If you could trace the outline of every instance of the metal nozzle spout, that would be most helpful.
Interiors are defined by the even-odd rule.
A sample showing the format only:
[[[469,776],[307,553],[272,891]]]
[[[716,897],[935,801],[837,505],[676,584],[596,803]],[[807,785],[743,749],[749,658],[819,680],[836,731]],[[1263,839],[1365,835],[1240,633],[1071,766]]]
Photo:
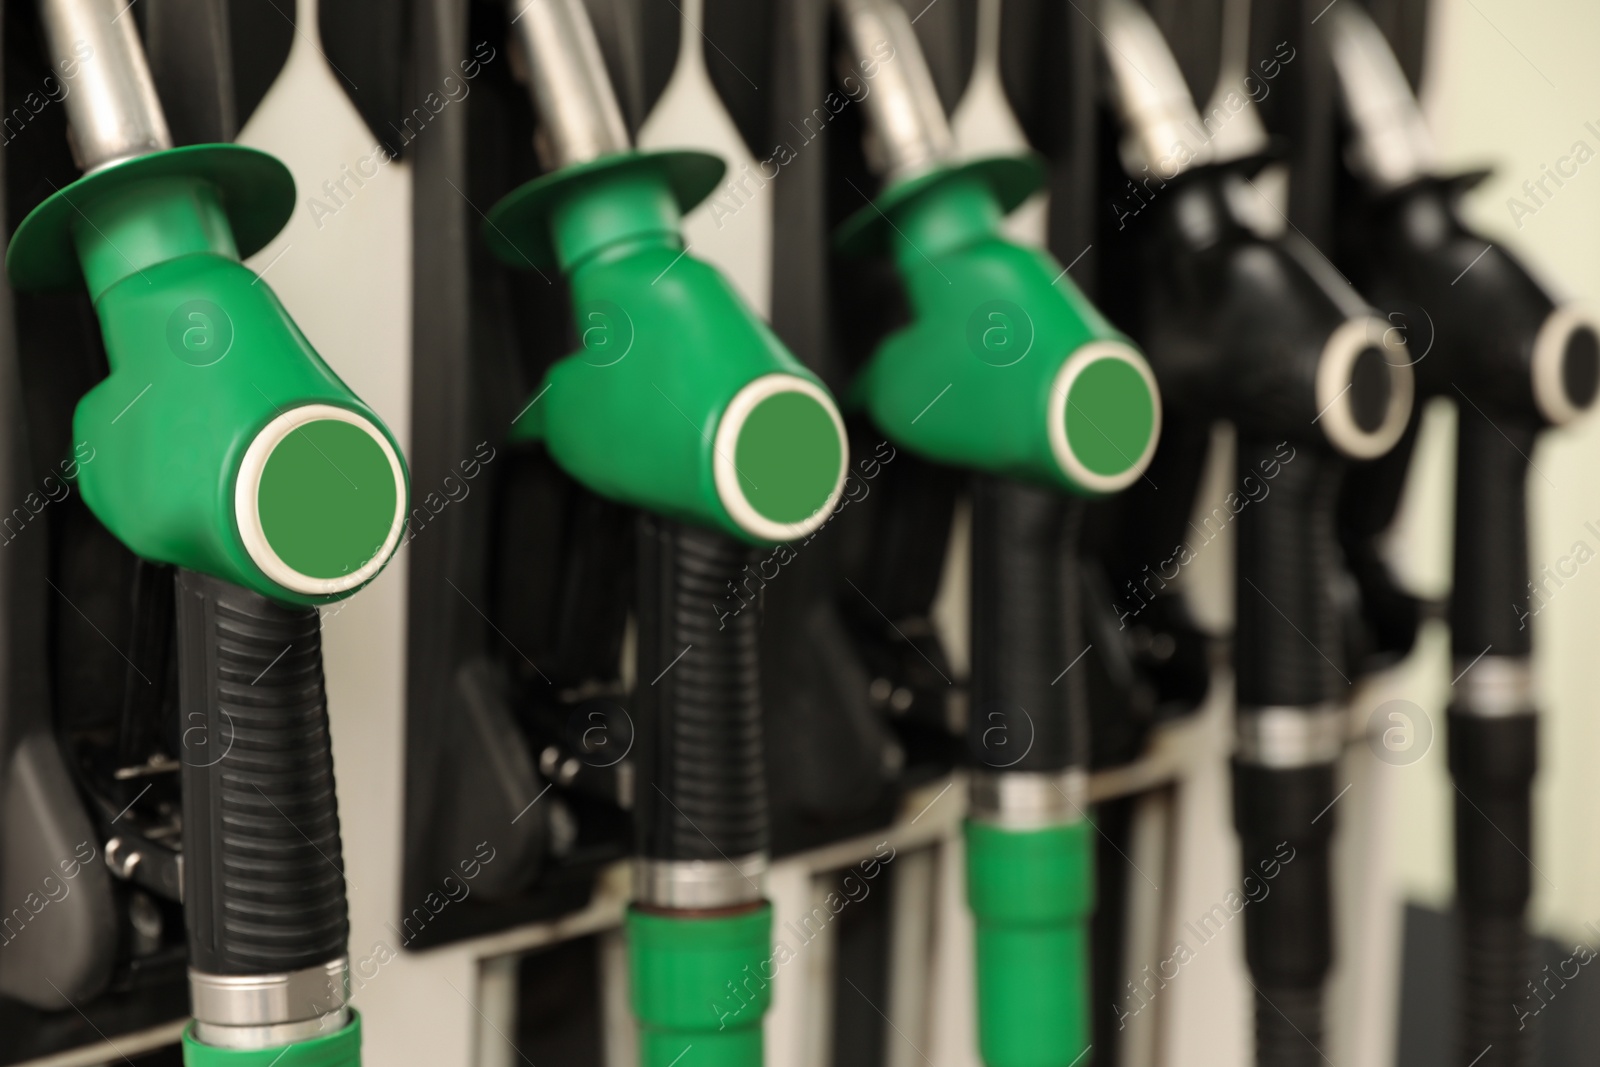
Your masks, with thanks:
[[[81,169],[91,172],[107,164],[172,147],[172,141],[133,17],[118,0],[41,0],[40,11],[50,54],[55,57],[71,57],[79,63],[72,92],[65,97],[72,150]]]
[[[1165,179],[1212,161],[1210,138],[1179,67],[1159,28],[1144,9],[1129,0],[1105,0],[1102,6],[1103,50],[1110,70],[1113,96],[1125,129],[1122,150],[1124,168],[1133,174],[1145,165]]]
[[[581,0],[534,0],[509,4],[508,10],[517,10],[510,27],[524,54],[530,93],[541,121],[538,149],[545,166],[557,169],[627,150],[632,144],[589,16]]]
[[[1329,12],[1325,28],[1345,110],[1353,128],[1349,162],[1355,171],[1381,189],[1394,189],[1430,172],[1434,163],[1434,147],[1423,116],[1407,80],[1385,37],[1362,7],[1345,4]]]
[[[954,145],[947,118],[910,20],[895,0],[836,0],[850,61],[880,62],[872,92],[863,99],[871,135],[869,160],[889,185],[916,176],[954,158]]]

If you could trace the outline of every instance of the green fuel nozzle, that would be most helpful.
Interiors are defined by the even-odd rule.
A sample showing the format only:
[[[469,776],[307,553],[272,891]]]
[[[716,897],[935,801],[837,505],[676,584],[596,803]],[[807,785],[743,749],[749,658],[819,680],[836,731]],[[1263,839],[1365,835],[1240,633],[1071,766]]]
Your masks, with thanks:
[[[74,438],[95,445],[98,459],[78,475],[85,503],[117,538],[142,557],[208,573],[285,603],[316,604],[348,594],[375,576],[398,546],[407,508],[406,469],[398,447],[382,421],[322,361],[267,284],[239,261],[271,241],[293,211],[295,184],[284,165],[266,153],[228,143],[173,148],[131,23],[108,24],[116,6],[96,0],[51,0],[41,5],[52,40],[90,40],[100,46],[84,77],[104,77],[103,93],[80,91],[67,98],[76,154],[87,173],[34,208],[13,236],[5,263],[19,291],[87,285],[100,321],[111,374],[82,397],[74,416]]]
[[[569,281],[578,350],[553,364],[513,432],[543,442],[555,462],[592,491],[642,510],[638,523],[637,664],[633,706],[643,730],[638,757],[636,887],[626,926],[641,1063],[666,1067],[685,1058],[716,1067],[758,1067],[763,1058],[762,1019],[770,1002],[772,910],[761,887],[768,847],[756,615],[748,612],[724,624],[711,605],[751,560],[751,547],[802,538],[824,523],[841,495],[848,456],[843,421],[822,382],[793,357],[718,271],[691,255],[682,235],[682,214],[709,195],[725,169],[721,159],[693,151],[641,152],[632,148],[582,0],[517,0],[513,28],[540,124],[538,143],[550,172],[510,193],[490,212],[484,234],[491,251],[511,268],[559,267]]]
[[[932,461],[973,471],[972,590],[967,893],[974,920],[978,1046],[987,1067],[1068,1067],[1081,1061],[1091,1041],[1089,927],[1094,909],[1094,837],[1087,814],[1088,714],[1081,673],[1053,686],[1062,665],[1083,649],[1074,553],[1084,501],[1123,489],[1139,478],[1155,454],[1162,407],[1152,371],[1138,350],[1087,301],[1048,252],[1013,243],[999,232],[1003,217],[1043,184],[1043,168],[1033,156],[956,163],[950,132],[910,20],[895,0],[837,0],[847,60],[873,70],[873,92],[862,100],[885,189],[835,235],[842,255],[889,255],[909,298],[911,322],[882,340],[848,395],[894,443]]]
[[[617,153],[558,170],[513,192],[492,210],[485,235],[497,256],[511,266],[559,264],[569,280],[580,350],[556,362],[515,430],[519,436],[542,439],[558,464],[601,495],[679,519],[719,529],[745,542],[769,544],[801,538],[823,523],[842,492],[847,446],[841,417],[821,381],[794,358],[716,269],[687,253],[681,235],[681,212],[703,198],[723,173],[721,160],[695,152]]]
[[[844,427],[835,404],[820,380],[793,356],[715,268],[689,254],[681,233],[682,214],[710,194],[726,169],[719,158],[695,151],[633,151],[585,13],[564,2],[539,0],[518,16],[517,26],[551,172],[514,190],[491,210],[483,233],[493,253],[508,266],[527,269],[558,265],[570,283],[574,322],[581,348],[553,365],[513,432],[544,441],[556,463],[600,495],[681,520],[718,529],[746,543],[770,544],[804,537],[823,523],[841,495],[848,455]]]
[[[379,572],[398,547],[407,508],[407,472],[397,444],[379,418],[321,360],[267,284],[239,261],[270,242],[293,211],[294,182],[283,164],[265,153],[228,143],[174,148],[135,26],[118,0],[39,0],[47,43],[58,56],[85,42],[93,51],[66,102],[73,154],[87,173],[34,208],[11,239],[6,266],[17,289],[88,287],[101,328],[111,372],[76,404],[73,437],[94,445],[97,461],[80,469],[79,484],[89,509],[130,551],[176,567],[176,633],[184,862],[182,891],[193,1021],[183,1039],[188,1065],[292,1064],[357,1067],[361,1026],[349,1003],[348,921],[316,605],[349,595]]]
[[[1115,492],[1138,480],[1154,454],[1161,423],[1161,404],[1153,374],[1139,351],[1094,308],[1048,252],[1015,244],[1000,233],[1001,219],[1044,183],[1043,167],[1034,156],[954,163],[949,130],[908,18],[881,0],[841,0],[838,6],[853,56],[871,57],[889,41],[891,57],[878,68],[873,94],[864,100],[886,181],[882,193],[848,220],[836,236],[836,247],[846,257],[888,253],[895,264],[911,305],[912,321],[883,340],[849,394],[895,443],[931,460],[1094,496]]]

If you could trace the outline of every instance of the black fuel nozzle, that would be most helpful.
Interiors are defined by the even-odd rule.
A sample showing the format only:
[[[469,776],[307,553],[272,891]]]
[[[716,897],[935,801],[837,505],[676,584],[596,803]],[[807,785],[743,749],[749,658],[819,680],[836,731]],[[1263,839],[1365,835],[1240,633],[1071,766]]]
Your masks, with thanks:
[[[1267,200],[1250,180],[1257,163],[1247,156],[1222,157],[1199,118],[1173,56],[1150,17],[1130,0],[1112,0],[1103,7],[1106,54],[1123,131],[1123,166],[1133,177],[1155,176],[1131,236],[1138,242],[1143,299],[1134,333],[1146,348],[1176,417],[1229,419],[1236,429],[1235,485],[1191,537],[1210,539],[1231,525],[1236,539],[1236,621],[1233,645],[1237,705],[1234,804],[1245,875],[1261,878],[1263,863],[1278,870],[1272,894],[1251,906],[1246,923],[1246,952],[1257,996],[1257,1063],[1274,1066],[1320,1062],[1322,991],[1333,959],[1329,840],[1334,826],[1334,767],[1345,741],[1349,683],[1336,586],[1341,574],[1334,505],[1348,464],[1384,455],[1398,442],[1411,415],[1414,381],[1404,344],[1302,236],[1265,237],[1250,208]]]
[[[1362,8],[1343,5],[1325,23],[1349,128],[1346,157],[1361,187],[1357,223],[1344,258],[1375,298],[1388,305],[1417,309],[1428,326],[1429,348],[1418,356],[1418,380],[1423,394],[1451,398],[1458,410],[1453,592],[1449,612],[1455,680],[1448,715],[1449,759],[1457,790],[1455,829],[1457,904],[1461,921],[1461,1017],[1455,1061],[1493,1067],[1531,1063],[1531,1032],[1516,1008],[1533,973],[1525,914],[1531,888],[1531,786],[1537,763],[1537,712],[1530,666],[1533,605],[1545,599],[1529,576],[1526,484],[1536,442],[1545,429],[1568,422],[1593,406],[1600,383],[1600,327],[1587,311],[1558,304],[1511,253],[1479,236],[1461,217],[1459,198],[1482,174],[1446,176],[1437,172],[1423,116],[1386,39]]]

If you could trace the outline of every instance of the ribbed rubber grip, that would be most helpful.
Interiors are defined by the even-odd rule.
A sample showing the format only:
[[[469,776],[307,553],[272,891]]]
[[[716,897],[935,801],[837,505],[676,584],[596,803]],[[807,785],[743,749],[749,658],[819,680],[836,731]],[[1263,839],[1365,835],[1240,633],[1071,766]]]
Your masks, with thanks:
[[[1462,943],[1460,982],[1463,1027],[1459,1062],[1466,1063],[1492,1045],[1478,1067],[1522,1067],[1532,1059],[1531,1027],[1522,1027],[1512,1006],[1527,1002],[1533,949],[1525,918],[1532,887],[1529,860],[1532,850],[1531,785],[1537,769],[1537,717],[1533,713],[1483,718],[1452,708],[1448,720],[1449,765],[1455,784],[1455,870]]]
[[[639,521],[636,712],[640,734],[640,779],[636,791],[640,855],[655,860],[730,860],[768,850],[768,823],[758,665],[758,613],[746,610],[735,615],[717,611],[745,567],[756,559],[752,550],[719,533],[646,514]]]
[[[1257,1067],[1318,1067],[1326,1062],[1322,1050],[1322,988],[1257,987],[1255,1016],[1256,1020]]]
[[[1521,1018],[1518,1008],[1524,1004],[1543,1002],[1530,995],[1528,983],[1534,977],[1532,941],[1522,916],[1467,913],[1460,916],[1462,944],[1462,975],[1459,1034],[1460,1043],[1455,1052],[1455,1063],[1463,1067],[1531,1067],[1537,1017]]]
[[[971,709],[968,732],[969,750],[976,767],[1041,772],[1088,766],[1088,670],[1065,670],[1084,649],[1075,550],[1083,516],[1083,502],[1053,491],[998,478],[978,477],[973,491],[971,610]]]
[[[1453,654],[1470,660],[1489,650],[1495,656],[1524,656],[1530,654],[1532,631],[1517,608],[1529,602],[1526,480],[1537,433],[1533,426],[1498,417],[1493,425],[1482,413],[1464,404],[1458,416],[1454,575],[1450,612]],[[1553,596],[1556,586],[1546,586],[1543,597]]]
[[[1537,767],[1537,716],[1533,713],[1483,718],[1452,707],[1448,724],[1449,762],[1455,785],[1455,859],[1458,912],[1462,935],[1460,968],[1461,1026],[1456,1061],[1465,1065],[1481,1055],[1476,1067],[1525,1067],[1533,1058],[1533,1027],[1521,1024],[1514,1006],[1527,1000],[1533,950],[1525,916],[1531,892],[1532,815],[1530,790]],[[1497,417],[1492,424],[1482,411],[1460,404],[1457,451],[1454,582],[1450,610],[1453,654],[1459,662],[1483,656],[1526,657],[1532,652],[1532,631],[1522,614],[1556,589],[1529,590],[1526,482],[1538,427],[1527,421]]]
[[[1233,494],[1237,538],[1236,619],[1234,650],[1239,706],[1316,706],[1341,698],[1346,690],[1343,633],[1333,585],[1341,563],[1335,531],[1335,512],[1345,461],[1303,446],[1271,482],[1251,481],[1268,489],[1255,501]],[[1239,434],[1236,466],[1240,482],[1263,469],[1259,464],[1276,460],[1276,443]]]
[[[319,616],[315,609],[283,606],[254,593],[205,575],[181,569],[176,576],[180,689],[185,913],[192,969],[211,974],[270,974],[317,966],[346,954],[348,934],[345,886],[321,656]]]

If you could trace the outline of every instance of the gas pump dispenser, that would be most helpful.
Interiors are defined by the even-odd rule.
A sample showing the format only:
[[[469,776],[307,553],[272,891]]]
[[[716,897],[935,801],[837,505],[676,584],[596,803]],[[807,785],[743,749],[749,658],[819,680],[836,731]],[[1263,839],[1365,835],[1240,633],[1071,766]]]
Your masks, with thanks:
[[[1162,184],[1132,224],[1144,301],[1132,330],[1145,346],[1171,405],[1203,418],[1226,417],[1236,426],[1236,478],[1271,478],[1272,490],[1236,515],[1234,668],[1237,704],[1233,766],[1234,813],[1246,875],[1263,862],[1278,864],[1275,889],[1246,914],[1245,945],[1256,997],[1256,1058],[1263,1066],[1320,1061],[1323,988],[1332,960],[1330,857],[1335,792],[1333,769],[1347,734],[1345,652],[1335,589],[1340,567],[1333,508],[1349,461],[1383,456],[1400,439],[1412,411],[1413,377],[1402,347],[1385,343],[1385,323],[1323,266],[1300,238],[1264,239],[1243,221],[1236,204],[1258,195],[1246,185],[1260,159],[1222,157],[1214,151],[1171,51],[1147,12],[1129,0],[1110,0],[1102,6],[1105,53],[1121,123],[1123,167],[1133,178],[1153,173]]]
[[[640,1062],[666,1067],[692,1049],[703,1063],[754,1065],[762,1061],[761,1020],[772,993],[764,981],[751,990],[751,1009],[720,1016],[706,1009],[771,955],[771,909],[761,890],[768,840],[755,612],[724,618],[715,608],[752,558],[750,547],[803,538],[826,521],[842,491],[848,453],[843,424],[830,396],[714,269],[689,254],[680,234],[681,214],[708,195],[724,173],[721,159],[698,152],[633,151],[586,11],[578,0],[534,0],[512,20],[540,125],[540,147],[550,172],[512,192],[489,213],[483,235],[497,257],[511,267],[559,268],[567,278],[583,350],[554,364],[517,430],[542,441],[563,470],[605,497],[639,508],[635,711],[640,732],[634,899],[627,916],[633,1003],[640,1026]],[[605,325],[603,351],[589,343],[596,324]]]
[[[89,509],[135,554],[177,567],[178,665],[183,743],[184,885],[193,1023],[183,1039],[187,1064],[358,1064],[361,1023],[348,1006],[347,918],[316,606],[346,597],[374,578],[397,548],[407,502],[406,468],[388,429],[319,359],[264,281],[238,262],[276,235],[294,205],[294,183],[281,163],[264,153],[225,143],[174,148],[134,25],[110,0],[43,0],[39,10],[53,56],[86,44],[94,51],[66,105],[74,155],[86,174],[36,207],[15,233],[6,258],[10,279],[21,290],[87,285],[99,320],[112,373],[79,401],[73,423],[77,438],[98,442],[96,462],[82,467],[77,481]]]
[[[1116,492],[1139,478],[1155,449],[1162,414],[1153,376],[1141,355],[1082,297],[1048,253],[1015,245],[998,234],[999,220],[1042,183],[1042,169],[1033,157],[956,161],[946,119],[908,15],[893,0],[839,0],[845,66],[874,76],[873,92],[863,100],[872,162],[884,186],[837,234],[844,255],[888,254],[906,291],[912,321],[882,339],[849,394],[894,443],[921,457],[974,472],[971,611],[972,662],[967,738],[972,767],[966,832],[968,901],[976,920],[978,1045],[986,1064],[1071,1065],[1090,1044],[1087,927],[1093,911],[1093,834],[1087,810],[1088,721],[1083,676],[1064,669],[1084,651],[1074,551],[1084,498]]]
[[[1330,48],[1349,131],[1347,159],[1359,183],[1353,229],[1339,257],[1357,282],[1379,299],[1424,308],[1434,326],[1434,354],[1416,365],[1423,393],[1450,398],[1457,407],[1453,585],[1449,611],[1454,681],[1448,715],[1449,765],[1455,783],[1454,854],[1460,945],[1460,1029],[1453,1062],[1512,1065],[1532,1062],[1532,1032],[1515,1011],[1535,973],[1525,915],[1531,891],[1532,816],[1531,785],[1537,766],[1538,708],[1530,664],[1533,636],[1527,605],[1535,587],[1529,577],[1526,482],[1537,441],[1546,430],[1572,422],[1593,407],[1600,381],[1600,326],[1589,312],[1557,303],[1510,253],[1477,235],[1461,218],[1459,197],[1483,176],[1439,174],[1422,114],[1389,43],[1362,7],[1349,6],[1331,14],[1322,28]]]

